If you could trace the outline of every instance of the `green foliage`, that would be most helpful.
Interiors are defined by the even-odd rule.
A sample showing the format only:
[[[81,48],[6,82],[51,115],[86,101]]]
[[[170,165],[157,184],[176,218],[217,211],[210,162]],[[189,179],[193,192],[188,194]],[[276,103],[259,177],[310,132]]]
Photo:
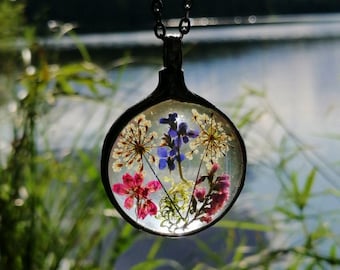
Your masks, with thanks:
[[[23,21],[22,16],[24,6],[10,1],[1,0],[0,3],[0,64],[0,106],[7,102],[9,99],[10,94],[7,90],[8,87],[12,87],[13,80],[11,77],[13,76],[12,72],[16,62],[12,61],[15,54],[13,50],[13,43],[18,36],[23,32],[21,25]]]
[[[60,152],[50,148],[48,140],[42,145],[38,143],[44,136],[43,118],[54,110],[56,103],[63,98],[75,98],[90,102],[99,102],[104,98],[101,89],[115,90],[115,86],[108,78],[105,71],[87,59],[78,63],[60,64],[50,64],[45,49],[36,42],[33,31],[29,33],[30,38],[26,40],[27,47],[22,50],[22,72],[18,66],[6,77],[9,87],[5,90],[9,95],[5,104],[10,103],[12,108],[11,123],[11,152],[0,157],[6,161],[0,166],[0,269],[59,269],[65,267],[69,269],[104,269],[113,264],[117,257],[128,248],[135,238],[136,232],[129,226],[110,214],[109,205],[101,185],[100,176],[97,162],[97,149],[85,151],[75,148]],[[9,60],[15,63],[19,62],[19,54],[14,53]],[[1,14],[6,14],[7,10],[1,10]],[[8,4],[0,3],[2,8]],[[112,249],[115,253],[107,252]]]
[[[163,259],[154,259],[152,260],[147,260],[143,262],[138,264],[131,268],[131,270],[145,270],[143,269],[154,270],[158,269],[161,267],[167,267],[170,269],[177,269],[179,270],[184,269],[179,263],[173,260]]]
[[[24,5],[15,3],[11,1],[0,0],[0,5],[0,49],[3,49],[3,46],[8,44],[9,41],[17,37],[22,31],[22,25],[23,21],[22,16],[24,8]]]

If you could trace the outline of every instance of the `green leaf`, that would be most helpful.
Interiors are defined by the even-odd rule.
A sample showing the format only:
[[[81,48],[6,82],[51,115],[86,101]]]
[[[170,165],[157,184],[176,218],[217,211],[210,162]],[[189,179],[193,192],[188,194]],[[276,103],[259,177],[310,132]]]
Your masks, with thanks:
[[[294,219],[298,220],[302,218],[301,217],[288,209],[283,207],[277,206],[279,207],[275,207],[275,210],[283,214],[288,218],[290,219]]]
[[[136,239],[136,236],[138,233],[130,224],[126,223],[124,223],[123,227],[118,229],[119,233],[116,239],[115,240],[115,244],[113,248],[113,251],[111,255],[111,260],[114,261],[124,252],[129,248]]]
[[[180,269],[180,270],[184,269],[179,263],[173,260],[165,259],[158,259],[156,260],[147,260],[136,265],[131,268],[131,270],[149,270],[158,269],[159,267],[166,266],[170,267],[170,269]]]
[[[221,264],[219,265],[223,264],[223,260],[222,260],[220,255],[218,254],[213,250],[211,248],[207,243],[200,239],[196,239],[195,242],[199,249],[204,252],[206,257],[211,258],[211,260],[215,262],[216,263]]]
[[[317,170],[314,167],[308,175],[305,182],[304,186],[301,191],[299,190],[298,185],[298,177],[296,172],[292,172],[291,177],[292,190],[291,193],[292,198],[297,207],[302,210],[306,205],[308,201],[310,198],[312,187],[313,186]]]
[[[324,223],[320,223],[316,229],[311,233],[310,234],[311,239],[312,241],[316,241],[320,239],[323,239],[327,237],[331,237],[332,235],[332,234],[329,227]]]
[[[340,197],[340,190],[338,189],[328,189],[326,190],[325,190],[324,194],[326,195],[330,194],[329,195],[337,196],[335,197]]]
[[[91,61],[91,58],[89,53],[86,47],[80,40],[76,34],[72,30],[67,32],[67,34],[72,38],[80,53],[82,57],[85,61]]]
[[[272,227],[264,224],[255,223],[251,222],[239,221],[225,220],[221,220],[223,221],[219,221],[215,226],[217,227],[229,229],[240,229],[258,231],[266,231],[264,232],[272,231]]]
[[[59,78],[58,80],[58,84],[59,84],[63,93],[71,95],[71,94],[75,94],[75,92],[73,88],[68,81],[63,78]]]
[[[232,261],[235,262],[239,262],[243,259],[244,255],[244,246],[241,245],[237,247],[234,254]]]
[[[159,250],[160,249],[163,242],[164,241],[163,238],[157,238],[154,242],[150,249],[148,254],[147,256],[147,260],[151,260],[155,258]]]
[[[292,195],[294,198],[295,199],[299,198],[300,194],[298,186],[298,175],[296,171],[293,171],[291,174],[290,178],[292,186]]]
[[[254,96],[263,98],[266,97],[266,91],[262,90],[259,90],[252,87],[245,87],[245,88],[247,92],[247,94]]]
[[[337,257],[337,246],[338,245],[334,244],[330,247],[329,256],[330,254],[330,258],[336,259]]]
[[[240,128],[244,127],[244,126],[248,125],[253,122],[254,122],[260,118],[263,114],[263,112],[257,110],[259,109],[255,108],[250,110],[244,114],[238,122],[237,126]]]
[[[199,263],[192,268],[192,270],[216,270],[216,268],[214,268],[210,267],[205,264],[201,262]]]
[[[303,199],[305,202],[306,203],[310,196],[312,187],[314,183],[315,178],[317,170],[314,168],[313,168],[307,177],[305,185],[301,195],[302,195]]]

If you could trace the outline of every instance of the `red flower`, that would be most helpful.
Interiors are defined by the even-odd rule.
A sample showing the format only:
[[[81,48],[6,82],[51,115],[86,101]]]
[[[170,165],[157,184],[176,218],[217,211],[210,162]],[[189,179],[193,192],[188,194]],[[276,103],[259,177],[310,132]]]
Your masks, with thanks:
[[[137,207],[137,217],[143,219],[148,215],[156,215],[157,211],[157,206],[150,200],[149,195],[154,192],[155,192],[161,188],[161,184],[156,180],[151,181],[147,183],[147,185],[143,187],[142,185],[144,178],[143,173],[137,173],[132,177],[128,172],[122,176],[123,183],[118,183],[113,185],[112,188],[113,192],[122,195],[128,195],[124,202],[124,208],[131,209],[134,205],[134,199],[136,199]]]
[[[208,223],[212,221],[212,216],[218,212],[224,205],[229,199],[230,178],[228,174],[224,174],[218,177],[217,177],[213,184],[211,193],[206,196],[210,198],[209,199],[210,203],[209,203],[208,207],[205,207],[204,210],[205,215],[200,218],[200,221]]]
[[[213,176],[220,167],[218,163],[213,163],[209,173],[210,176]]]
[[[142,204],[138,207],[137,208],[137,214],[138,218],[144,219],[148,214],[151,215],[156,215],[157,211],[157,207],[152,201],[148,199]]]
[[[206,194],[206,190],[203,186],[202,188],[196,187],[194,191],[194,195],[197,199],[199,202],[203,202],[205,198]]]
[[[228,193],[229,195],[230,179],[229,175],[225,174],[221,175],[222,176],[217,177],[216,182],[214,186],[214,190],[218,192],[220,194],[224,193]]]
[[[214,195],[213,193],[211,197],[212,201],[210,206],[211,207],[207,209],[206,213],[209,215],[213,215],[220,209],[221,209],[224,203],[224,202],[228,200],[228,195],[227,193],[223,193],[219,194],[215,193]]]
[[[208,215],[200,217],[200,221],[203,222],[210,223],[212,221],[212,217]]]

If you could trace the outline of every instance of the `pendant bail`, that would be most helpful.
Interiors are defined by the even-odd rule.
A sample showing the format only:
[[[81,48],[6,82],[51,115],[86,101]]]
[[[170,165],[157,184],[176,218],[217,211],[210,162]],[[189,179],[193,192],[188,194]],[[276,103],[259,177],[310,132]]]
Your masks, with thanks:
[[[165,36],[163,40],[164,44],[163,45],[163,63],[165,68],[170,69],[174,71],[177,70],[177,71],[182,69],[182,44],[181,37],[177,36]]]

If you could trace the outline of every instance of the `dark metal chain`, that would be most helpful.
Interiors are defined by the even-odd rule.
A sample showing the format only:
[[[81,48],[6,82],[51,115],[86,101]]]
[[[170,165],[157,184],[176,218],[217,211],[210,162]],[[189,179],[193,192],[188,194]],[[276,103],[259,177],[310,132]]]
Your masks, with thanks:
[[[162,21],[163,1],[161,0],[152,0],[152,9],[154,16],[155,19],[154,32],[157,38],[162,39],[166,36],[166,28]],[[191,26],[189,17],[189,13],[191,9],[192,4],[192,0],[183,0],[184,6],[183,5],[184,11],[184,15],[180,20],[178,28],[181,36],[180,35],[181,39],[185,34],[189,33]]]

